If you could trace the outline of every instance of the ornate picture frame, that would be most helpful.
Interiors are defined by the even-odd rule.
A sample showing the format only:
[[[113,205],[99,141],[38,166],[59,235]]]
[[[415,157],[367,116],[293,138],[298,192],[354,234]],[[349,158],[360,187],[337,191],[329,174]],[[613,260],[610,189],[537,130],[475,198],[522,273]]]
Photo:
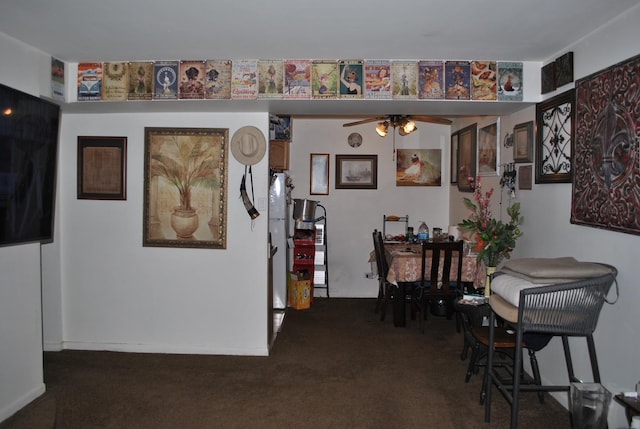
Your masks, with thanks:
[[[310,156],[310,195],[329,195],[329,166],[330,162],[328,153],[321,154],[319,153],[312,153]]]
[[[575,89],[568,91],[536,105],[536,124],[537,128],[536,145],[536,168],[535,183],[570,183],[572,179],[572,156],[574,140]]]
[[[144,173],[143,238],[143,246],[226,249],[227,199],[227,169],[229,148],[228,129],[204,128],[163,128],[145,127]]]
[[[457,172],[457,183],[459,191],[464,192],[473,192],[473,182],[468,179],[475,180],[476,174],[476,152],[477,130],[477,124],[475,123],[458,131],[458,158],[457,163],[458,167]]]
[[[514,163],[529,163],[533,162],[533,141],[534,125],[533,121],[528,121],[530,122],[521,123],[514,126],[513,133],[513,159]]]
[[[110,200],[126,200],[126,181],[127,137],[78,136],[78,152],[77,161],[78,165],[77,178],[77,199]]]
[[[377,155],[335,155],[336,164],[335,171],[335,189],[377,189]]]

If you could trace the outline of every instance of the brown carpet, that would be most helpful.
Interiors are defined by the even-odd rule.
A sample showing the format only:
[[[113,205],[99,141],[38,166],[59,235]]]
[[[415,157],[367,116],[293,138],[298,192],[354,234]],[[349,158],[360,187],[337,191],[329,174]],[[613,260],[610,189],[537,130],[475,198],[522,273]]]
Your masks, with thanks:
[[[494,388],[491,424],[484,423],[484,407],[478,404],[482,377],[474,376],[469,383],[464,383],[467,362],[459,360],[463,336],[456,332],[455,321],[431,316],[422,335],[415,320],[405,328],[393,328],[390,316],[382,323],[373,312],[374,301],[369,299],[317,299],[311,310],[289,311],[270,357],[175,355],[76,351],[46,352],[44,369],[47,392],[1,425],[0,429],[81,428],[351,428],[437,428],[441,429],[480,428],[508,428],[509,406]],[[570,428],[569,413],[550,396],[540,405],[535,393],[522,393],[519,428]]]

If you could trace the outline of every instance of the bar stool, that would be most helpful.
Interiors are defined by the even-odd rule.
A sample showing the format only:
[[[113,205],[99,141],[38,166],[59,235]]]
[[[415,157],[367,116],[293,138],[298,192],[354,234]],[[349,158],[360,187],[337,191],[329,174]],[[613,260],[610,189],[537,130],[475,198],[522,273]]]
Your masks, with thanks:
[[[493,293],[490,298],[491,313],[489,319],[489,347],[485,372],[485,421],[490,423],[491,409],[491,395],[494,384],[511,406],[511,429],[516,429],[518,420],[518,396],[521,391],[549,392],[554,391],[568,391],[572,382],[581,382],[575,377],[569,345],[568,337],[585,337],[587,343],[594,382],[599,383],[600,377],[593,336],[601,310],[611,285],[614,283],[617,271],[614,267],[606,264],[598,264],[608,273],[593,277],[554,285],[528,287],[520,290],[517,307],[497,293]],[[522,347],[515,347],[514,353],[513,376],[509,384],[503,382],[493,367],[496,333],[494,329],[496,314],[513,325],[516,332],[515,344],[521,344],[526,332],[561,336],[569,379],[568,385],[547,385],[543,386],[534,384],[521,385]],[[510,275],[505,274],[500,280],[508,282]]]

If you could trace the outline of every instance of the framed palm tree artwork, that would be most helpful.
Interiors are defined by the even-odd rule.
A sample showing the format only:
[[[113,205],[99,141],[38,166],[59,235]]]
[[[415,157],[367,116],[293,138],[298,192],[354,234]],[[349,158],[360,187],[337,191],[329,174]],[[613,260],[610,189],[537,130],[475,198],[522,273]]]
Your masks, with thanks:
[[[226,218],[228,139],[228,129],[196,128],[158,128],[146,127],[145,131],[143,241],[143,246],[201,248],[222,249],[226,248]]]

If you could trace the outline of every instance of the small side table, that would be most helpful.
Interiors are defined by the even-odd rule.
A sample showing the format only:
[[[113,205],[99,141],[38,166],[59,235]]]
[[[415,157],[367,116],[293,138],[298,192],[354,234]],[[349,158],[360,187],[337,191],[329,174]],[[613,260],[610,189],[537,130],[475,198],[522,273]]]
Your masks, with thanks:
[[[491,314],[491,309],[487,301],[473,302],[468,302],[463,298],[454,300],[454,310],[459,314],[459,318],[456,319],[462,321],[463,333],[464,338],[463,349],[461,353],[461,360],[466,360],[469,349],[471,349],[475,341],[471,329],[473,327],[482,327],[483,319]]]
[[[627,419],[630,425],[633,417],[640,414],[640,398],[635,397],[628,397],[621,393],[615,395],[615,400],[624,406]]]

